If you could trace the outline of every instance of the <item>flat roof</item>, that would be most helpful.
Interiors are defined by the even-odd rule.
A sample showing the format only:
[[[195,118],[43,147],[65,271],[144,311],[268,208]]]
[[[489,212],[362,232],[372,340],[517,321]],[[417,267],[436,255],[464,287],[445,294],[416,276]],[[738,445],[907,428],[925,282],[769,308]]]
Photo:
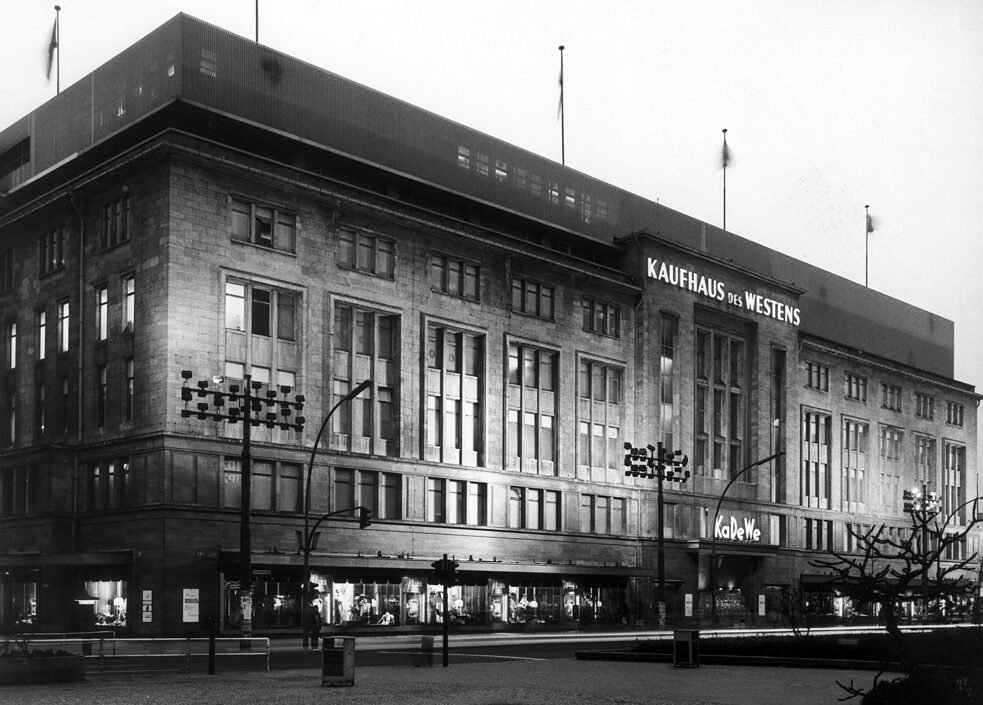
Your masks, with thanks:
[[[14,199],[19,189],[46,171],[78,157],[148,115],[174,102],[184,102],[269,130],[359,162],[548,226],[564,238],[614,247],[615,239],[643,230],[803,290],[801,331],[950,379],[954,372],[954,322],[589,176],[565,166],[181,13],[0,133],[0,192]]]

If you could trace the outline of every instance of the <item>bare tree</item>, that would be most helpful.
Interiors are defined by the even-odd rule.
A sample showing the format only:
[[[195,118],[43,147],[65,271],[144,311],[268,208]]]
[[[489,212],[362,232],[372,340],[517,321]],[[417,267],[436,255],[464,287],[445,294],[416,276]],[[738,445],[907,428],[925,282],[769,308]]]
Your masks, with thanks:
[[[898,610],[900,603],[910,592],[919,595],[925,604],[954,596],[967,594],[972,585],[966,569],[978,561],[977,554],[955,559],[947,557],[961,555],[967,536],[979,521],[978,505],[980,497],[961,504],[943,520],[931,502],[919,501],[905,508],[911,519],[911,530],[889,531],[885,524],[860,531],[849,525],[848,530],[857,548],[857,553],[839,552],[831,549],[828,558],[815,560],[811,564],[815,567],[832,571],[831,582],[842,585],[844,591],[861,600],[876,603],[887,630],[897,646],[904,672],[909,673],[916,664],[899,627]],[[969,504],[973,505],[972,518],[965,524],[955,525],[961,510]]]

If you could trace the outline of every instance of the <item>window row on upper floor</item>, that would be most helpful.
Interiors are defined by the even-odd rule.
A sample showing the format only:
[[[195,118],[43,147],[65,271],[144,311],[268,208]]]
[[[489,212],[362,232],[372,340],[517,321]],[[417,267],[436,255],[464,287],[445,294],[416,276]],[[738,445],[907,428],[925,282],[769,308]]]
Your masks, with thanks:
[[[830,390],[830,369],[827,365],[811,360],[804,360],[804,388],[827,394]],[[844,371],[842,385],[843,397],[847,400],[863,404],[868,404],[869,378],[865,375],[851,371]],[[906,407],[905,392],[902,386],[891,382],[881,382],[879,386],[879,395],[875,398],[880,401],[880,407],[891,412],[904,412]],[[936,394],[927,390],[912,390],[913,411],[916,417],[931,421],[936,419]],[[965,407],[963,403],[951,400],[945,400],[945,422],[950,425],[960,427],[964,426],[964,417]]]

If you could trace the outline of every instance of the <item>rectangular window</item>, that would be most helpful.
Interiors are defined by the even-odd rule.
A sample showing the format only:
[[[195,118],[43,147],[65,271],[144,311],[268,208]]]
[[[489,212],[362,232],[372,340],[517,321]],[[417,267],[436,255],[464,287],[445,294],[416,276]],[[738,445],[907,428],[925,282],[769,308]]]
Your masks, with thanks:
[[[276,483],[276,509],[281,512],[298,513],[303,511],[302,503],[301,480],[302,474],[300,465],[292,463],[279,463]]]
[[[536,282],[513,278],[512,283],[512,311],[550,321],[554,320],[554,288]]]
[[[105,363],[97,365],[96,374],[96,414],[95,425],[103,428],[106,424],[107,382],[107,367]]]
[[[96,317],[97,341],[105,341],[108,337],[108,287],[105,285],[99,285],[96,289]]]
[[[59,227],[41,234],[39,242],[39,273],[43,275],[64,269],[65,265],[66,245],[66,232],[64,227]]]
[[[263,247],[291,253],[295,252],[297,223],[296,216],[272,207],[255,204],[233,198],[231,204],[231,235],[233,240],[251,243]]]
[[[747,387],[746,341],[725,332],[698,329],[696,352],[697,377],[695,386],[696,400],[696,473],[720,478],[735,477],[745,466],[745,441],[747,425],[747,405],[744,400]],[[752,476],[743,476],[742,482],[755,482]]]
[[[930,420],[934,420],[934,397],[929,395],[916,392],[915,395],[916,406],[915,413],[917,417],[924,418]]]
[[[552,475],[556,472],[555,462],[556,458],[555,419],[557,413],[556,382],[558,375],[558,356],[556,352],[510,342],[509,351],[510,366],[522,366],[509,378],[507,439],[508,465],[512,470],[522,470]]]
[[[620,307],[612,304],[585,298],[582,303],[583,313],[583,330],[614,337],[620,337]]]
[[[334,353],[333,376],[336,402],[366,378],[376,382],[356,399],[338,408],[334,416],[332,447],[339,450],[384,455],[397,455],[399,435],[398,385],[399,316],[337,302],[334,307],[333,336]]]
[[[58,302],[58,352],[63,353],[68,352],[70,343],[70,302],[66,300]]]
[[[968,506],[963,505],[967,498],[967,480],[966,447],[960,444],[945,442],[944,472],[942,492],[942,515],[947,517],[952,515],[954,524],[961,525],[966,524]],[[974,505],[971,501],[969,506]]]
[[[122,283],[123,298],[122,315],[122,330],[125,332],[132,332],[134,328],[135,308],[135,280],[133,276],[128,276],[123,278]]]
[[[129,240],[129,203],[128,194],[125,193],[118,198],[111,201],[103,206],[101,224],[101,249],[107,249]]]
[[[660,368],[659,372],[660,392],[660,437],[666,449],[675,449],[674,432],[675,410],[674,404],[675,378],[675,368],[674,361],[677,344],[678,320],[674,317],[663,314],[660,318]]]
[[[800,488],[802,506],[829,510],[831,495],[831,415],[808,411],[803,411],[802,420],[802,434]]]
[[[241,469],[241,463],[240,459],[226,456],[223,460],[222,487],[222,506],[229,508],[240,508],[242,500]]]
[[[869,429],[868,424],[844,418],[842,432],[841,505],[841,510],[854,513],[866,511],[866,480],[868,469],[868,445]]]
[[[13,251],[10,249],[0,251],[0,293],[5,293],[13,290]]]
[[[845,380],[845,397],[848,399],[863,402],[867,402],[867,379],[859,375],[847,373]]]
[[[426,435],[427,443],[426,460],[477,467],[484,464],[484,353],[485,336],[430,323],[427,327],[425,356],[427,396]]]
[[[902,390],[900,386],[882,383],[881,388],[882,396],[882,400],[881,404],[883,408],[896,411],[902,411]]]
[[[435,523],[444,523],[446,519],[445,494],[445,480],[436,478],[428,478],[427,483],[427,502],[426,507],[427,521]]]
[[[38,349],[37,351],[39,360],[44,360],[45,358],[47,346],[47,340],[46,311],[41,310],[37,314],[38,338]]]
[[[123,362],[124,364],[124,399],[123,420],[129,422],[134,420],[134,359],[131,357],[126,357]]]
[[[901,483],[903,475],[903,453],[904,431],[891,427],[881,425],[879,433],[879,444],[881,495],[881,504],[883,511],[892,512],[898,512],[901,507],[901,497],[903,490]]]
[[[622,498],[588,494],[583,494],[581,498],[581,521],[580,532],[585,533],[623,535],[627,533],[627,517],[626,500]]]
[[[46,384],[42,381],[37,383],[36,394],[36,413],[37,429],[39,436],[44,436],[46,431],[47,413]]]
[[[620,466],[623,454],[620,445],[620,431],[622,423],[622,403],[621,394],[624,371],[622,367],[583,359],[579,363],[579,397],[589,403],[580,403],[578,425],[580,437],[578,464],[587,468],[616,469]]]
[[[225,327],[232,330],[245,331],[245,285],[229,281],[227,281],[225,287],[225,306],[226,322]]]
[[[16,369],[17,363],[17,326],[16,321],[10,321],[7,327],[7,363],[10,370]]]
[[[341,230],[339,237],[339,266],[391,279],[394,277],[394,242],[366,233],[347,230]]]
[[[431,260],[431,290],[473,300],[479,300],[479,267],[471,263],[440,255],[432,255]]]
[[[787,378],[786,373],[787,351],[773,347],[771,365],[771,393],[772,453],[784,452],[786,447],[786,412]],[[783,504],[787,503],[786,464],[786,455],[777,457],[773,464],[774,470],[772,486],[771,499],[778,504]]]
[[[964,423],[964,405],[956,402],[946,401],[946,423],[953,426],[962,427]]]
[[[813,362],[806,362],[807,378],[805,387],[824,392],[828,392],[829,367]]]

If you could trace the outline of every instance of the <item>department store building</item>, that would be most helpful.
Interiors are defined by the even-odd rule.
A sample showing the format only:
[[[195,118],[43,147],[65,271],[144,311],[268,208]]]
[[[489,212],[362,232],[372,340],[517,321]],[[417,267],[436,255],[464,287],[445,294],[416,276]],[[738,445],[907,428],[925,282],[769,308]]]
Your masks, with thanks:
[[[304,395],[304,431],[260,423],[249,435],[254,634],[296,631],[300,625],[305,483],[317,430],[333,406],[365,379],[370,387],[332,414],[311,466],[311,523],[326,514],[309,559],[322,617],[333,629],[415,631],[448,619],[463,630],[627,628],[658,623],[658,481],[625,473],[625,448],[662,444],[687,456],[688,479],[663,485],[664,587],[669,624],[706,622],[712,594],[724,624],[780,625],[783,596],[807,592],[829,622],[847,621],[864,611],[810,563],[830,548],[852,551],[848,526],[908,527],[901,494],[912,487],[937,492],[959,527],[972,520],[965,502],[980,493],[976,444],[978,393],[953,375],[953,322],[185,15],[179,15],[0,133],[0,628],[113,630],[122,635],[184,635],[214,616],[227,634],[239,629],[243,427],[212,417],[211,395],[182,400],[182,387],[223,391],[250,378],[263,394]],[[445,553],[460,563],[447,615],[430,564]],[[949,557],[954,561],[981,549],[977,531]],[[368,507],[373,524],[363,529],[346,509]]]

